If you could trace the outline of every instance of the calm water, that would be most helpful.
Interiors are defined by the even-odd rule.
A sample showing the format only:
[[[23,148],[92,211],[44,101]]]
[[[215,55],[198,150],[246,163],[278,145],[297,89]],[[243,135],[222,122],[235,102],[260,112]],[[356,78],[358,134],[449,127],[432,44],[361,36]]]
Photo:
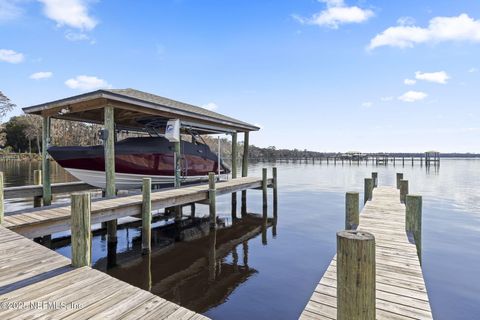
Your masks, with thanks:
[[[410,191],[424,196],[423,236],[423,269],[435,319],[477,319],[480,309],[480,160],[443,160],[438,171],[417,165],[375,167],[371,165],[296,164],[277,164],[279,175],[279,211],[276,225],[271,219],[265,223],[260,217],[250,216],[232,224],[229,195],[220,197],[217,203],[222,226],[215,234],[209,234],[207,225],[203,219],[187,220],[176,223],[172,220],[155,222],[153,231],[154,251],[151,256],[142,258],[139,253],[140,239],[139,227],[133,223],[121,228],[115,256],[111,254],[104,235],[99,232],[94,237],[94,267],[108,272],[112,275],[216,319],[297,319],[335,252],[335,233],[344,226],[344,192],[349,191],[363,191],[363,178],[369,176],[372,171],[378,171],[380,185],[394,185],[395,172],[402,172],[410,182]],[[7,185],[21,185],[31,181],[36,164],[18,163],[3,164]],[[248,208],[250,213],[261,213],[261,191],[249,191]],[[31,206],[31,202],[19,199],[6,202],[6,210],[15,210]],[[71,254],[68,242],[60,239],[54,242],[55,250],[67,256]],[[56,182],[72,179],[57,167],[54,172]],[[262,167],[269,164],[256,164],[251,166],[250,174],[260,176]],[[197,205],[197,218],[207,214],[206,206]],[[269,206],[269,217],[273,215]]]

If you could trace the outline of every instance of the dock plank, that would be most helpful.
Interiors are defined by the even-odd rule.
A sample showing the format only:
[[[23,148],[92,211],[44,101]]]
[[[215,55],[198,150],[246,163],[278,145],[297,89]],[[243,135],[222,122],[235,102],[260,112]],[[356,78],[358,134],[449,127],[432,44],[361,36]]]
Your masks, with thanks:
[[[28,210],[5,216],[3,226],[20,234],[28,238],[33,238],[70,230],[70,208],[68,205],[61,207],[46,207]],[[141,213],[142,195],[132,195],[123,197],[106,199],[92,202],[91,209],[91,214],[92,224],[108,221],[125,217],[137,215]],[[183,205],[208,200],[208,184],[190,186],[169,190],[152,192],[151,196],[152,204],[152,210],[157,210],[178,205]],[[262,179],[255,177],[244,177],[216,183],[217,196],[234,192],[258,188],[262,186]],[[268,179],[268,184],[272,184],[272,179]]]
[[[90,267],[72,268],[70,260],[48,249],[5,228],[0,225],[0,239],[10,239],[5,242],[0,241],[0,300],[2,304],[0,311],[0,319],[115,319],[119,318],[128,319],[150,318],[155,319],[208,319],[203,316],[154,295],[147,291],[137,288]]]
[[[405,206],[399,202],[399,191],[392,187],[380,187],[374,189],[373,200],[367,202],[360,215],[360,223],[357,229],[374,234],[376,246],[376,319],[432,319],[431,309],[420,263],[418,257],[415,244],[411,242],[405,231]],[[334,256],[301,315],[299,319],[336,319],[337,296],[336,263],[336,256]]]

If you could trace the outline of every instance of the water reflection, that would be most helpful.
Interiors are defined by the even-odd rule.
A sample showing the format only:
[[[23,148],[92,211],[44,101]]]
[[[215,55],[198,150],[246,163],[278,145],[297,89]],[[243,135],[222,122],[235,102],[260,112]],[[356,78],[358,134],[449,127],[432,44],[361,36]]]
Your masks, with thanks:
[[[266,230],[275,224],[273,219],[259,215],[246,214],[242,219],[235,219],[233,224],[228,226],[224,223],[220,223],[220,229],[210,229],[209,220],[205,218],[187,219],[159,226],[152,229],[152,254],[141,256],[141,235],[138,231],[131,239],[131,248],[117,253],[116,243],[112,244],[108,243],[107,256],[96,260],[93,267],[102,270],[115,277],[131,284],[149,291],[165,299],[172,301],[197,312],[204,312],[223,303],[234,290],[258,271],[248,265],[249,261],[248,257],[249,251],[248,242],[261,234],[263,245],[267,244]],[[129,227],[130,232],[137,229]]]
[[[240,202],[241,193],[237,193],[239,209],[232,210],[230,195],[221,196],[216,200],[220,221],[216,234],[210,233],[208,223],[202,222],[202,217],[208,216],[208,207],[198,205],[195,220],[185,219],[181,221],[155,221],[152,236],[154,252],[149,256],[140,256],[141,236],[139,225],[119,226],[117,250],[109,250],[107,240],[100,231],[94,233],[92,254],[96,269],[107,270],[118,277],[183,305],[199,311],[212,318],[245,319],[297,319],[335,252],[335,234],[344,224],[344,195],[346,191],[363,191],[363,179],[374,171],[378,172],[379,185],[395,185],[395,172],[402,172],[409,181],[411,192],[421,194],[424,200],[423,241],[423,270],[435,319],[473,319],[478,315],[480,278],[478,272],[480,244],[480,160],[442,160],[441,166],[427,166],[416,161],[412,167],[410,158],[395,164],[379,165],[368,163],[330,162],[327,167],[326,161],[306,164],[293,161],[273,164],[252,163],[248,170],[252,176],[261,176],[262,167],[274,165],[278,167],[279,183],[279,208],[272,207],[269,194],[269,217],[265,226],[262,204],[262,192],[248,191],[248,210],[261,213],[248,221],[248,217],[241,218]],[[8,185],[27,184],[37,166],[22,162],[3,166]],[[56,236],[52,241],[56,251],[70,257],[69,241]],[[32,208],[32,199],[16,199],[6,202],[7,211],[14,206]],[[56,171],[55,181],[61,181],[63,173]],[[272,241],[278,231],[281,236]]]

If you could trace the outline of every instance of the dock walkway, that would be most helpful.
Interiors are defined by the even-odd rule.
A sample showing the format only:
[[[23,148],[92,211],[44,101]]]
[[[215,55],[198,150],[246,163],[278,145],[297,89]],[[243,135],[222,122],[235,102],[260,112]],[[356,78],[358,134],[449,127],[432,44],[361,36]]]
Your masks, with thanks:
[[[360,223],[358,229],[372,233],[375,237],[376,253],[376,319],[432,319],[431,309],[415,244],[407,235],[405,231],[405,205],[400,203],[398,190],[392,187],[380,187],[374,189],[372,201],[367,202],[360,216]],[[337,313],[336,288],[337,284],[336,269],[336,257],[334,257],[319,283],[299,319],[337,319]]]
[[[29,209],[23,212],[10,215],[4,217],[3,226],[28,238],[33,238],[70,230],[70,205],[61,207],[48,207]],[[130,196],[113,198],[99,201],[92,202],[91,207],[91,214],[92,224],[118,219],[124,217],[136,215],[141,213],[142,199],[142,194]],[[152,206],[152,210],[156,210],[174,206],[204,201],[208,200],[208,184],[204,184],[163,191],[152,192],[151,196]],[[250,177],[244,177],[222,182],[216,183],[216,194],[219,195],[250,189],[260,188],[262,185],[262,178]],[[272,179],[267,180],[268,185],[272,184]]]
[[[37,318],[60,319],[179,319],[199,320],[207,318],[143,290],[130,285],[89,267],[73,268],[69,259],[5,228],[0,226],[0,319],[28,319]]]

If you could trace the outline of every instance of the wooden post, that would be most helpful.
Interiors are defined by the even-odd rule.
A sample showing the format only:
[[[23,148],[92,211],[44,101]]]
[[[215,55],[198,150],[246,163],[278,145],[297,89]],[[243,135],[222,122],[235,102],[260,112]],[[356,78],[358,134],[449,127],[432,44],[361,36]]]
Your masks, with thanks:
[[[267,207],[268,203],[268,195],[267,191],[268,183],[267,185],[268,180],[267,173],[267,168],[262,168],[262,199],[263,207]]]
[[[51,122],[50,117],[43,117],[42,136],[42,171],[43,175],[42,179],[43,185],[43,205],[47,206],[51,205],[52,197],[51,189],[50,170],[50,164],[49,157],[47,152],[50,142],[50,134]]]
[[[106,178],[106,186],[105,191],[106,197],[112,197],[116,195],[115,176],[115,133],[114,110],[113,106],[104,106],[104,127],[106,131],[106,138],[104,141],[105,174]],[[117,242],[117,220],[115,219],[107,222],[108,242]]]
[[[370,233],[359,231],[342,231],[337,233],[337,319],[342,320],[360,319],[369,320],[374,320],[376,317],[376,280],[375,257],[375,237]]]
[[[4,219],[4,177],[3,172],[0,172],[0,224],[2,224]]]
[[[216,229],[216,192],[215,177],[215,173],[210,171],[209,176],[209,210],[210,228]]]
[[[403,178],[403,173],[396,173],[396,185],[397,189],[400,189],[400,182]]]
[[[275,217],[278,209],[278,184],[277,171],[277,167],[273,167],[272,169],[273,187],[273,197],[274,211],[274,215]]]
[[[249,132],[245,132],[244,135],[244,149],[242,163],[242,177],[247,177],[248,175],[248,164],[249,144]],[[247,191],[243,189],[242,194],[242,203],[241,210],[242,216],[246,214],[247,210],[246,197],[247,199]]]
[[[422,197],[418,195],[406,195],[406,232],[412,234],[415,241],[418,256],[421,264],[421,255],[422,247],[421,243],[422,223]]]
[[[143,178],[142,197],[142,254],[149,254],[151,251],[151,223],[152,219],[151,200],[151,178]]]
[[[90,266],[91,262],[91,208],[90,193],[73,193],[71,196],[71,239],[72,261],[72,265],[75,267],[79,267]]]
[[[346,215],[345,220],[345,229],[348,230],[354,230],[358,227],[359,223],[359,193],[357,192],[347,192],[346,194],[345,211]]]
[[[181,185],[181,146],[180,142],[174,142],[174,148],[175,170],[174,174],[175,176],[174,187],[178,189]]]
[[[376,172],[372,172],[373,187],[376,188],[374,187],[378,187],[378,173]]]
[[[372,200],[373,188],[373,182],[372,178],[365,178],[364,181],[364,205],[367,201]]]
[[[115,196],[115,145],[115,133],[114,112],[114,108],[111,106],[106,106],[104,109],[104,126],[107,133],[107,136],[104,142],[105,164],[106,186],[106,196],[109,197]]]
[[[34,170],[34,185],[42,185],[42,170]],[[41,207],[42,203],[42,196],[36,196],[35,198],[34,196],[33,205],[35,207]]]
[[[400,201],[401,203],[405,203],[406,197],[407,194],[409,193],[408,180],[402,180],[404,179],[400,180]]]
[[[232,179],[236,179],[237,177],[237,159],[238,155],[237,140],[237,133],[235,132],[233,133],[232,134],[232,151],[231,149],[232,157],[232,170],[231,168]],[[232,220],[236,218],[237,208],[237,193],[232,193],[232,198],[231,202],[232,210]]]

